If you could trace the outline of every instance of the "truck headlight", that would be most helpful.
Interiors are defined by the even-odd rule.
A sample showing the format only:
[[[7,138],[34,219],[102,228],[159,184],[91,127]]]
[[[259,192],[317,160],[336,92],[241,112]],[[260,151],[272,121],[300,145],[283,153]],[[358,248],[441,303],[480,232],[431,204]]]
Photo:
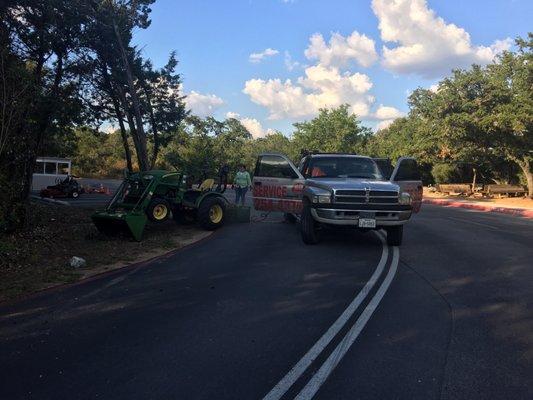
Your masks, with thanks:
[[[399,196],[399,204],[404,205],[410,205],[411,203],[411,196],[408,194],[410,193],[402,192]]]
[[[314,195],[313,198],[313,203],[316,203],[327,204],[331,203],[331,196],[329,195]]]

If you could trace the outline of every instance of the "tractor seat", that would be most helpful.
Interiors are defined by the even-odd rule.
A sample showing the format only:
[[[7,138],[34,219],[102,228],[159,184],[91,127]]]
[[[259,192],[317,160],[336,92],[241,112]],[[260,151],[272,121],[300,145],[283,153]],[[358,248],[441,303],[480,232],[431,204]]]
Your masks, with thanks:
[[[211,189],[214,185],[214,179],[205,179],[200,186],[196,189],[191,189],[186,191],[183,198],[185,202],[186,201],[191,203],[195,203],[197,198],[204,192],[206,191],[210,191]]]
[[[213,186],[215,182],[214,183],[214,179],[210,178],[211,179],[205,179],[202,183],[198,188],[197,190],[201,192],[206,191],[210,191]]]

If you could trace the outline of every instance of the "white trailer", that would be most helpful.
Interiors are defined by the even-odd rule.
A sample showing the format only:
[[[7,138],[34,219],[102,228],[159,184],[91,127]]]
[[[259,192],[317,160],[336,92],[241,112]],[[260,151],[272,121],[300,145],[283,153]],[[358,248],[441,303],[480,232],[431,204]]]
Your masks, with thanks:
[[[70,159],[54,157],[38,157],[34,169],[32,184],[32,191],[38,191],[50,185],[53,185],[64,179],[69,175],[71,175],[71,161]]]

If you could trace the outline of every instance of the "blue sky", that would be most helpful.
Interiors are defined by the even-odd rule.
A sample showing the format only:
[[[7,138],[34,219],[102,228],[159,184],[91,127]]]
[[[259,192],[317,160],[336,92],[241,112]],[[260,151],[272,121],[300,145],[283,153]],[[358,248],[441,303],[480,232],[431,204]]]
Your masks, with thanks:
[[[193,112],[203,116],[211,114],[218,118],[235,115],[256,136],[264,135],[271,129],[278,129],[287,134],[292,133],[292,123],[312,118],[320,107],[334,107],[346,101],[367,125],[375,128],[384,126],[407,111],[407,96],[416,86],[431,87],[452,68],[490,62],[497,53],[511,46],[511,40],[532,30],[533,1],[527,0],[461,0],[265,0],[191,1],[157,0],[153,7],[151,28],[135,32],[134,41],[157,66],[164,64],[171,50],[177,51],[185,92],[189,94],[189,105]]]

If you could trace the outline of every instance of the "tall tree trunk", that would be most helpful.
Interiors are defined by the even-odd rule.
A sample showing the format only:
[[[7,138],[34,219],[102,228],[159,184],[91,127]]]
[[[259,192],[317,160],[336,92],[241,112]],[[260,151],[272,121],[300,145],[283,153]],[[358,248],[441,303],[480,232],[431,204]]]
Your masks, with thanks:
[[[132,135],[137,135],[138,139],[139,147],[137,150],[137,156],[139,163],[139,167],[142,172],[148,169],[148,159],[146,138],[146,134],[144,130],[139,97],[135,85],[133,75],[126,50],[124,47],[118,27],[115,20],[113,20],[113,25],[114,31],[120,51],[126,76],[132,103],[137,130]]]
[[[525,176],[527,181],[528,191],[528,197],[532,199],[533,199],[533,173],[531,169],[531,162],[529,159],[525,158],[521,160],[516,161],[522,170]]]
[[[125,127],[122,113],[120,108],[120,104],[115,90],[110,80],[106,65],[102,65],[102,74],[104,78],[105,83],[108,88],[110,97],[111,97],[114,109],[120,128],[122,141],[125,153],[125,157],[128,171],[131,172],[133,171],[133,167],[131,157],[131,152],[130,147],[128,141],[127,132]]]
[[[142,152],[141,147],[139,140],[139,136],[137,134],[137,129],[135,125],[134,119],[130,112],[129,107],[124,91],[120,85],[116,86],[117,93],[122,104],[122,108],[125,112],[126,119],[129,127],[131,136],[133,140],[135,149],[136,149],[137,159],[140,167],[139,154]]]
[[[148,110],[149,112],[152,129],[153,135],[154,145],[153,152],[151,160],[151,168],[153,169],[155,165],[157,157],[160,147],[159,136],[159,132],[152,105],[151,104],[151,97],[145,87],[144,90],[146,98]]]
[[[50,100],[44,108],[39,119],[34,139],[28,148],[24,166],[23,169],[23,183],[20,195],[20,200],[23,201],[27,199],[31,191],[33,172],[33,170],[38,153],[41,149],[46,132],[48,129],[54,113],[56,109],[56,105],[60,86],[63,79],[64,67],[64,53],[58,53],[53,84],[50,93]]]

